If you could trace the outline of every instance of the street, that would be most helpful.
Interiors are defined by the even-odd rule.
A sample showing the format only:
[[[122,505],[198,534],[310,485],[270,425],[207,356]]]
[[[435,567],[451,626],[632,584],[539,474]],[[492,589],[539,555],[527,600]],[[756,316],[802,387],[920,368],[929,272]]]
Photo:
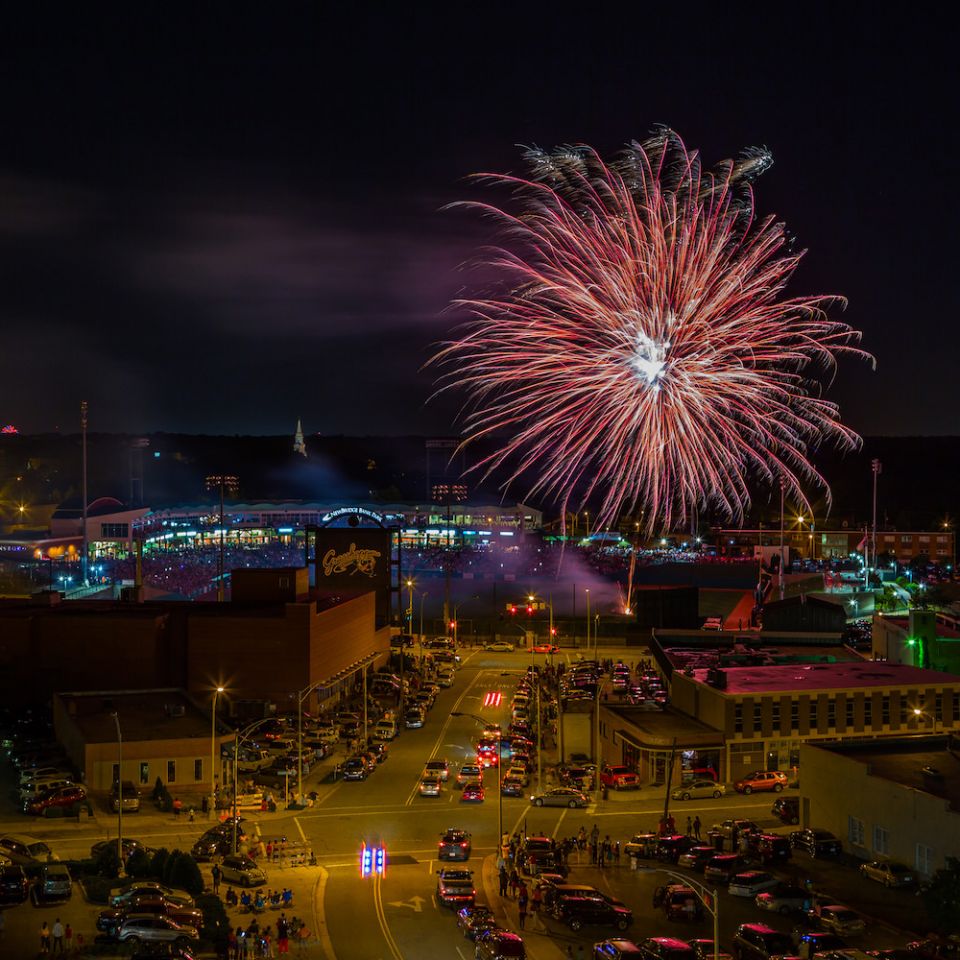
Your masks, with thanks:
[[[438,836],[451,826],[472,832],[473,851],[467,865],[473,870],[478,902],[495,905],[504,924],[516,930],[518,917],[513,901],[498,902],[494,863],[499,824],[495,768],[485,772],[486,800],[481,804],[464,804],[452,783],[460,764],[473,755],[479,723],[454,712],[475,713],[507,727],[513,686],[532,658],[528,653],[499,654],[466,650],[454,686],[441,691],[423,729],[406,730],[390,744],[388,760],[364,782],[334,782],[326,775],[343,752],[312,769],[307,786],[319,794],[315,807],[255,816],[262,836],[309,840],[316,856],[317,867],[268,868],[268,887],[288,886],[294,893],[294,913],[304,918],[311,933],[303,955],[341,960],[412,960],[419,957],[472,957],[473,946],[461,938],[451,912],[438,906],[435,896]],[[564,838],[597,824],[601,835],[623,842],[635,833],[654,829],[663,812],[664,788],[618,793],[583,810],[533,807],[528,796],[538,790],[535,771],[525,798],[503,798],[503,830]],[[589,883],[631,906],[636,920],[628,936],[639,941],[648,936],[712,937],[711,917],[694,924],[670,923],[651,907],[653,890],[669,879],[655,869],[632,871],[627,858],[603,870],[572,854],[570,882]],[[850,867],[810,860],[800,852],[782,871],[785,877],[814,880],[849,905],[875,917],[909,916],[910,895],[864,882]],[[84,903],[77,884],[70,903],[40,910],[28,904],[7,911],[3,957],[33,957],[41,913],[51,924],[56,915],[91,942],[97,909]],[[80,824],[3,815],[2,829],[46,839],[62,859],[88,856],[91,843],[115,834],[115,820],[99,810],[95,818]],[[699,815],[705,827],[731,816],[753,819],[763,828],[774,828],[770,794],[742,796],[733,792],[722,798],[671,804],[679,828],[688,816]],[[154,812],[146,797],[142,813],[125,817],[124,832],[154,847],[188,848],[207,825]],[[528,921],[526,935],[529,956],[546,959],[560,957],[567,944],[590,944],[615,934],[612,930],[586,927],[578,936],[549,919],[546,932],[537,932]],[[788,932],[794,919],[760,913],[751,900],[720,894],[720,937],[727,950],[738,923],[760,920]],[[452,778],[438,798],[421,798],[417,788],[423,765],[434,756],[448,759]],[[388,861],[383,879],[360,877],[362,843],[386,847]],[[870,922],[863,946],[878,948],[901,946],[909,937],[880,922]],[[497,691],[504,695],[498,708],[483,708],[484,694]],[[635,650],[604,651],[604,655],[637,660]],[[246,926],[250,918],[233,911],[232,926]],[[557,758],[547,753],[542,762],[545,774]],[[275,922],[278,911],[268,911],[260,926]]]

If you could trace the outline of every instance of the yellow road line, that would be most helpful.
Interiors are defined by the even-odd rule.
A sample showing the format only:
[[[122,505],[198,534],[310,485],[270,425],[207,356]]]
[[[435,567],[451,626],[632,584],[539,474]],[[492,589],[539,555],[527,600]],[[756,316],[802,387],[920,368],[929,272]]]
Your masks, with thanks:
[[[394,960],[404,960],[403,956],[398,946],[389,929],[386,919],[383,907],[381,885],[381,877],[377,875],[373,877],[374,889],[374,903],[378,921],[381,931]]]

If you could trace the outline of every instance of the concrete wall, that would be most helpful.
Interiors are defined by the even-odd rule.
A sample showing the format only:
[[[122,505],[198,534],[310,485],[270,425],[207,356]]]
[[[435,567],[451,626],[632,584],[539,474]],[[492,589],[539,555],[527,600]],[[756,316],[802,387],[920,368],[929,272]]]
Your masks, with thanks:
[[[930,848],[933,870],[944,867],[946,856],[955,856],[960,835],[960,814],[950,810],[946,800],[872,775],[868,764],[805,743],[801,748],[802,788],[801,825],[820,827],[831,831],[843,841],[845,850],[865,859],[885,857],[917,869],[917,844]],[[863,845],[850,841],[851,817],[863,824]],[[888,849],[884,851],[875,850],[876,827],[885,829]]]

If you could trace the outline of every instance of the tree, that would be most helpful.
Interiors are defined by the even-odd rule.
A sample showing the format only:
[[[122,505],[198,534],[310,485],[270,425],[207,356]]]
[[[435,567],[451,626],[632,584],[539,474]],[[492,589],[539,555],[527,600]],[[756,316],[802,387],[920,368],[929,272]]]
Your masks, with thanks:
[[[120,862],[117,851],[116,844],[111,842],[99,849],[94,859],[96,873],[107,878],[115,878],[119,876],[120,868]]]
[[[195,897],[204,891],[204,882],[198,866],[194,858],[188,853],[178,850],[173,850],[170,854],[166,864],[163,882],[173,887],[185,890]]]
[[[936,871],[931,881],[920,892],[931,925],[941,933],[948,934],[960,929],[960,859],[953,857],[946,857],[946,867]]]
[[[204,894],[196,898],[196,906],[203,911],[203,925],[201,931],[202,939],[211,942],[220,950],[226,947],[230,929],[230,919],[220,897],[212,894]]]
[[[152,876],[151,868],[152,864],[151,856],[144,850],[137,848],[130,856],[127,861],[126,868],[126,873],[131,877],[135,879],[140,879],[147,878]]]

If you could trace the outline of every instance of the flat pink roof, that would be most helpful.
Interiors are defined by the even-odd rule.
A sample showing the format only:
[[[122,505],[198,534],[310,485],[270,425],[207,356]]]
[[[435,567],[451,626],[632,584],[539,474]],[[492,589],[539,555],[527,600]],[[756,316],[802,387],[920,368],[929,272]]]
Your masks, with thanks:
[[[733,695],[758,693],[880,687],[906,688],[928,686],[943,686],[960,687],[960,678],[948,673],[905,665],[870,661],[852,661],[831,663],[806,663],[765,666],[725,668],[727,686],[722,692]],[[707,669],[694,670],[694,680],[706,684]]]

